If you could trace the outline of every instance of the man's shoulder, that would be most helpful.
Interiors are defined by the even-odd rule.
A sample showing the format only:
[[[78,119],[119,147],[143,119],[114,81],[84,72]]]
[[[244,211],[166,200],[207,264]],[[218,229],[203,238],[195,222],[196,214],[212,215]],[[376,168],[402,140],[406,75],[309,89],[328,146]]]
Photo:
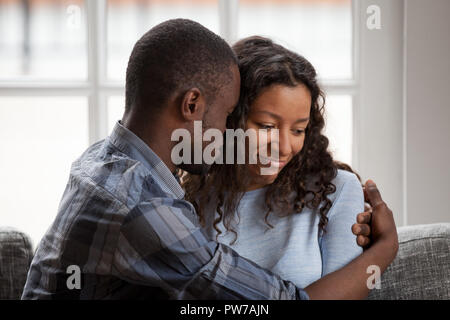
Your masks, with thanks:
[[[72,164],[71,174],[72,178],[80,177],[81,183],[86,183],[97,189],[105,191],[128,207],[131,207],[142,201],[143,198],[160,197],[165,194],[155,181],[152,172],[143,164],[139,161],[130,157],[116,148],[106,139],[93,144]]]

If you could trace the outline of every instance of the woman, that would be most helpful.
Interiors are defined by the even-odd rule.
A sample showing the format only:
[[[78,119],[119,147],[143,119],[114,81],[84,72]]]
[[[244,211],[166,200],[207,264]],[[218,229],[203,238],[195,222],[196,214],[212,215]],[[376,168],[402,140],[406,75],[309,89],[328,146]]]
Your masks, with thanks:
[[[241,255],[293,282],[300,287],[305,287],[321,277],[342,267],[362,253],[350,229],[358,214],[364,211],[364,200],[362,188],[358,178],[349,167],[334,161],[328,149],[328,140],[322,133],[324,126],[323,109],[325,96],[317,83],[315,69],[306,59],[263,37],[250,37],[236,43],[233,48],[238,57],[241,76],[241,94],[238,106],[228,119],[227,128],[279,130],[279,138],[276,142],[269,139],[264,145],[258,140],[257,154],[261,160],[263,149],[278,151],[279,158],[268,156],[266,165],[262,163],[239,165],[213,165],[205,177],[188,176],[183,180],[187,199],[195,205],[200,218],[210,234],[220,242],[229,245]],[[269,166],[277,168],[273,174],[261,175],[261,169]]]

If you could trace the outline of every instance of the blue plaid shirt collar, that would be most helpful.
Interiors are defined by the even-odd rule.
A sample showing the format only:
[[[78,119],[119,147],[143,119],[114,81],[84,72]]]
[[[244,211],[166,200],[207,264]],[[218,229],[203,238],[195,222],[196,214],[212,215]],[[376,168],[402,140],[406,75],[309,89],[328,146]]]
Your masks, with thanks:
[[[152,172],[155,179],[163,190],[168,193],[179,199],[183,199],[185,194],[185,193],[180,184],[178,176],[172,173],[162,160],[158,156],[149,146],[131,131],[122,125],[120,121],[118,121],[112,131],[109,137],[109,141],[118,149],[132,158],[141,162]]]

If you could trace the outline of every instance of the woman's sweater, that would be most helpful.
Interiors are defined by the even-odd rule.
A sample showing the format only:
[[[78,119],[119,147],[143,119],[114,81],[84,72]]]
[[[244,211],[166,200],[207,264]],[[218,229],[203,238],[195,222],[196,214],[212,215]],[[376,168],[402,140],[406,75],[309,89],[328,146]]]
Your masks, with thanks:
[[[264,203],[264,197],[267,187],[247,192],[243,196],[238,208],[239,222],[234,228],[238,236],[236,242],[230,245],[235,237],[232,232],[224,233],[225,229],[222,223],[218,225],[223,233],[218,237],[218,241],[228,245],[241,255],[274,272],[286,280],[291,281],[299,287],[303,288],[325,275],[343,267],[363,252],[356,242],[356,236],[352,234],[351,227],[356,221],[357,214],[364,211],[364,201],[362,187],[356,176],[350,172],[339,170],[337,176],[332,182],[336,187],[336,192],[328,196],[333,204],[327,215],[328,221],[325,234],[320,232],[318,226],[320,218],[318,212],[305,207],[302,212],[284,217],[280,217],[273,213],[270,214],[268,220],[275,228],[269,228],[264,219],[267,208]],[[215,239],[217,233],[212,226],[213,222],[209,221],[206,232]],[[213,213],[207,213],[211,218]]]

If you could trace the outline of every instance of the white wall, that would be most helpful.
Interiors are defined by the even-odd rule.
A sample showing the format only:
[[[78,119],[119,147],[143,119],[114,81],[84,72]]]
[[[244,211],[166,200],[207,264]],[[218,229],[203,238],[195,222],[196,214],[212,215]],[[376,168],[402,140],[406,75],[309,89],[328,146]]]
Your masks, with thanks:
[[[360,20],[360,32],[357,38],[360,42],[359,61],[360,69],[358,107],[356,119],[358,123],[357,143],[358,147],[357,168],[365,179],[371,178],[377,183],[384,199],[392,209],[398,226],[442,222],[450,222],[450,210],[447,202],[450,197],[450,19],[450,0],[425,1],[421,0],[360,0],[359,4]],[[366,26],[367,15],[366,10],[369,5],[378,5],[381,10],[381,30],[369,30]]]
[[[403,139],[402,121],[403,87],[403,1],[381,0],[357,0],[359,15],[359,63],[360,67],[359,78],[359,95],[356,122],[358,126],[356,139],[357,145],[357,168],[362,176],[363,180],[370,179],[374,180],[379,188],[383,198],[393,211],[397,226],[404,225],[403,214]],[[366,21],[369,16],[366,11],[371,4],[379,6],[381,14],[381,29],[371,30],[367,28]]]
[[[425,1],[421,0],[405,0],[406,21],[405,66],[405,84],[406,146],[407,224],[416,224],[440,222],[450,222],[450,210],[448,202],[450,198],[450,0]]]

